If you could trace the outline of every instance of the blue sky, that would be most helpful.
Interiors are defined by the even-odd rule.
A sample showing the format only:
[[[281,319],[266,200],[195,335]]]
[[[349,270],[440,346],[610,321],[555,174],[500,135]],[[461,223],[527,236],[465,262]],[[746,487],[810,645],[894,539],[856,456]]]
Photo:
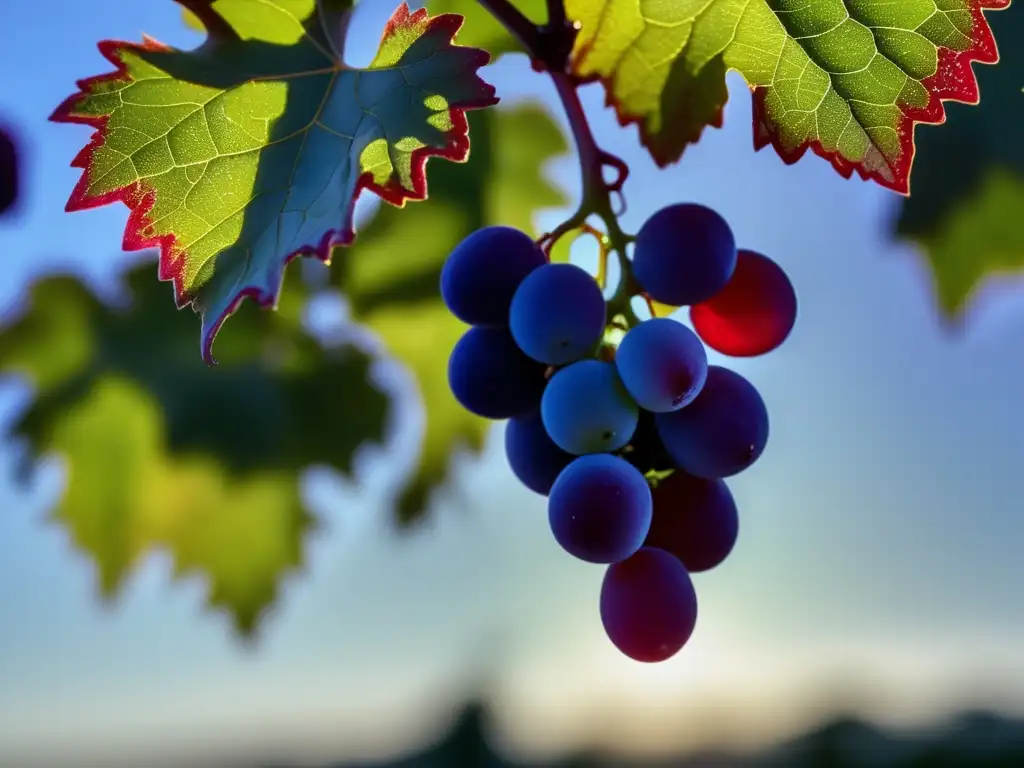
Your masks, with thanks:
[[[0,765],[125,765],[156,752],[180,767],[187,756],[217,749],[327,758],[401,749],[436,729],[467,687],[485,676],[499,706],[502,738],[519,750],[556,751],[587,742],[653,750],[719,740],[742,745],[772,739],[844,705],[896,721],[925,718],[962,705],[989,702],[1024,711],[1024,560],[1017,553],[1024,536],[1020,382],[1024,376],[1024,292],[1020,283],[986,291],[963,332],[951,333],[936,318],[929,276],[919,255],[886,234],[898,198],[863,182],[843,180],[814,156],[792,167],[751,147],[749,96],[734,77],[725,130],[710,130],[679,166],[658,172],[636,143],[634,129],[619,129],[596,85],[582,92],[600,143],[622,154],[633,168],[625,227],[634,231],[659,206],[688,198],[712,205],[727,215],[742,245],[762,250],[788,269],[801,301],[798,325],[785,347],[763,359],[728,363],[756,383],[770,408],[773,435],[762,461],[730,483],[742,511],[740,542],[727,564],[697,580],[702,613],[692,645],[666,665],[642,667],[618,656],[603,636],[596,609],[601,570],[569,559],[550,539],[542,499],[519,487],[503,463],[500,427],[482,458],[461,460],[453,488],[439,495],[434,523],[409,540],[391,535],[383,511],[392,481],[412,452],[418,415],[407,399],[393,452],[365,456],[356,484],[319,474],[310,479],[310,499],[329,524],[325,535],[310,543],[308,573],[289,582],[257,648],[245,649],[231,637],[223,617],[202,613],[202,583],[170,581],[168,561],[157,554],[134,576],[116,608],[98,606],[91,567],[43,517],[60,490],[60,466],[48,466],[34,489],[20,490],[10,480],[13,453],[0,448]],[[0,93],[0,118],[17,126],[26,145],[26,197],[19,221],[0,223],[0,307],[13,308],[27,278],[68,267],[105,291],[113,290],[117,268],[135,257],[117,253],[127,210],[119,206],[66,215],[62,207],[79,173],[68,165],[90,131],[44,121],[79,78],[109,69],[94,47],[101,38],[137,40],[142,32],[187,48],[200,38],[183,27],[174,2],[17,3],[4,10],[0,70],[9,74]],[[486,71],[508,104],[533,96],[553,106],[553,89],[516,56]],[[368,0],[352,26],[353,62],[367,61],[391,7]],[[579,190],[575,161],[567,156],[548,171],[574,197]],[[0,393],[5,414],[24,400],[24,390],[8,383]],[[538,230],[552,226],[568,212],[554,210],[537,219]]]

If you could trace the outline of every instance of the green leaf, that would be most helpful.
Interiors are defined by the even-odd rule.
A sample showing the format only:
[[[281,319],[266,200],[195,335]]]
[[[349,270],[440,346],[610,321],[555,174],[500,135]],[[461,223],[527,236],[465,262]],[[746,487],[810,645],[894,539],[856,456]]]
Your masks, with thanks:
[[[429,10],[437,15],[451,13],[458,14],[465,19],[458,38],[461,45],[487,50],[495,60],[505,53],[517,52],[523,53],[522,49],[501,23],[476,0],[431,0]],[[520,0],[512,4],[537,24],[545,20],[545,0]],[[190,28],[200,31],[205,31],[205,27],[196,15],[186,8],[182,10],[184,23]]]
[[[896,225],[897,234],[919,243],[933,273],[939,308],[948,317],[957,319],[966,308],[972,295],[988,278],[1024,271],[1024,227],[1019,219],[1024,208],[1024,145],[1019,139],[1019,130],[1024,127],[1024,13],[1002,14],[994,24],[1004,54],[999,66],[982,70],[977,78],[987,97],[978,109],[950,108],[948,123],[941,131],[923,131],[918,139],[919,166],[914,195],[903,201]]]
[[[67,529],[75,545],[95,558],[103,597],[114,597],[125,574],[149,551],[160,549],[170,553],[176,575],[201,574],[209,584],[209,604],[229,611],[240,634],[251,635],[264,609],[275,600],[279,579],[302,564],[303,538],[315,527],[313,518],[302,508],[295,479],[286,472],[262,473],[241,480],[229,477],[217,460],[206,458],[174,459],[165,452],[161,409],[138,385],[113,377],[101,377],[84,399],[73,405],[49,435],[50,447],[65,457],[71,467],[67,498],[52,517]]]
[[[440,300],[439,279],[441,268],[450,251],[470,232],[490,224],[505,224],[532,231],[532,218],[540,208],[566,205],[567,199],[542,176],[542,164],[568,150],[564,137],[543,109],[534,105],[473,115],[474,151],[465,168],[438,167],[433,177],[431,199],[400,215],[391,208],[382,208],[356,244],[332,270],[332,279],[349,297],[353,317],[376,333],[388,352],[412,373],[425,410],[426,421],[418,465],[399,495],[399,514],[410,520],[423,514],[431,490],[447,477],[452,453],[457,448],[479,451],[490,423],[462,409],[450,392],[447,381],[447,362],[450,351],[466,327],[449,313]]]
[[[772,144],[786,162],[797,162],[809,148],[830,161],[839,173],[849,178],[854,171],[891,189],[907,194],[914,153],[914,130],[917,123],[941,123],[944,118],[943,101],[978,102],[978,91],[971,62],[995,63],[999,54],[983,11],[1007,8],[1011,0],[818,0],[681,0],[671,3],[637,3],[632,0],[566,0],[568,15],[582,24],[572,60],[573,71],[585,79],[601,79],[622,123],[638,122],[642,142],[661,166],[677,161],[689,144],[697,141],[706,125],[720,126],[726,97],[725,72],[738,70],[753,90],[755,147]]]
[[[197,15],[186,7],[182,9],[182,19],[186,27],[196,31],[206,33],[206,27]]]
[[[345,68],[327,31],[350,7],[348,0],[222,0],[188,4],[192,10],[202,9],[209,40],[194,52],[177,51],[148,39],[141,44],[103,42],[99,48],[117,71],[79,82],[79,91],[54,111],[53,121],[85,123],[97,128],[90,143],[72,163],[84,171],[67,204],[70,211],[122,200],[132,210],[123,239],[126,249],[161,246],[160,278],[173,281],[178,306],[192,305],[202,317],[202,353],[212,363],[212,343],[221,324],[247,296],[266,306],[276,303],[286,263],[299,254],[327,259],[333,246],[353,240],[352,211],[359,192],[366,187],[396,206],[426,197],[425,162],[432,154],[461,162],[469,155],[466,110],[495,104],[494,90],[476,72],[489,59],[487,52],[452,44],[462,20],[456,15],[429,16],[424,10],[411,13],[403,2],[387,25],[375,59],[365,71]]]
[[[274,600],[280,580],[302,564],[304,540],[316,523],[299,501],[300,472],[315,463],[351,473],[355,453],[363,443],[382,443],[389,412],[388,397],[369,381],[370,356],[353,347],[326,348],[302,329],[303,286],[292,283],[276,314],[243,308],[222,342],[223,364],[212,372],[195,357],[192,322],[163,300],[152,262],[128,274],[132,304],[110,309],[70,277],[48,277],[31,286],[23,315],[0,332],[0,369],[23,376],[36,387],[34,402],[13,427],[13,434],[27,441],[34,456],[54,452],[68,463],[68,483],[53,516],[96,566],[101,594],[113,598],[134,566],[151,550],[169,552],[178,573],[198,573],[209,583],[209,604],[228,611],[240,633],[251,634],[262,611]]]
[[[486,50],[496,59],[505,53],[524,52],[517,42],[500,22],[476,0],[429,0],[429,10],[434,13],[454,13],[465,17],[465,23],[459,35],[459,40],[461,44]],[[546,19],[545,0],[519,0],[511,4],[536,23],[543,23]]]

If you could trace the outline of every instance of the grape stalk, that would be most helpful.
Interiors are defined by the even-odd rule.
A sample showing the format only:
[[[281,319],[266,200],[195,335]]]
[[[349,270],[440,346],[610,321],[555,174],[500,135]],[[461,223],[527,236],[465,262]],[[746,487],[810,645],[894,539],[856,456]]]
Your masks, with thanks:
[[[509,420],[505,436],[506,455],[513,473],[528,489],[548,497],[549,524],[555,540],[570,556],[607,567],[599,598],[599,614],[609,640],[626,656],[645,663],[671,659],[688,641],[696,628],[698,602],[692,574],[717,568],[733,550],[740,529],[737,508],[724,479],[750,468],[764,452],[769,434],[768,410],[754,385],[730,369],[709,364],[705,346],[735,358],[762,355],[778,347],[794,328],[797,311],[796,292],[782,269],[765,255],[739,248],[728,222],[716,211],[691,201],[668,205],[649,217],[635,236],[623,232],[612,198],[621,195],[629,170],[625,162],[597,146],[566,63],[577,31],[565,18],[561,0],[550,0],[547,24],[536,26],[504,0],[479,0],[529,52],[535,70],[550,74],[572,127],[581,166],[583,194],[579,208],[558,227],[536,239],[508,226],[489,226],[472,233],[451,253],[441,276],[441,295],[452,314],[471,326],[453,350],[449,363],[449,385],[462,406],[483,417]],[[572,264],[550,261],[553,246],[574,231],[597,235],[602,259],[597,277]],[[612,296],[606,300],[602,285],[611,253],[619,260],[620,276]],[[692,329],[663,312],[688,306]],[[617,173],[611,182],[604,177],[608,167]]]

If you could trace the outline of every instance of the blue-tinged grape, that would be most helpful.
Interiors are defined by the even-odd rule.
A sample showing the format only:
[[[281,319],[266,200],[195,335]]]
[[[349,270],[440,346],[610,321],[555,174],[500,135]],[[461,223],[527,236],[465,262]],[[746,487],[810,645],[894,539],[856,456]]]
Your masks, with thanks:
[[[767,409],[756,388],[741,375],[720,366],[709,366],[705,384],[700,393],[690,405],[678,411],[656,415],[658,434],[677,467],[699,477],[720,478],[737,474],[750,466],[760,457],[767,443],[769,428]]]
[[[676,465],[665,448],[657,431],[654,414],[641,409],[637,427],[627,449],[622,455],[627,461],[635,466],[644,474],[651,471],[664,471],[674,469]]]
[[[463,240],[450,255],[444,264],[441,275],[441,293],[446,306],[457,318],[471,325],[507,325],[512,298],[525,277],[534,270],[547,263],[546,257],[538,245],[523,231],[506,226],[490,226],[475,231]]]
[[[650,487],[637,469],[620,458],[607,454],[594,454],[577,458],[562,471],[551,488],[549,499],[549,523],[555,539],[570,554],[586,562],[608,564],[626,559],[640,548],[651,524],[652,504]]]
[[[739,522],[736,504],[725,482],[720,479],[698,478],[680,470],[663,480],[652,490],[653,508],[653,521],[644,546],[660,548],[678,557],[690,573],[707,571],[721,564],[732,551],[738,536]]]
[[[641,407],[655,413],[674,411],[687,405],[696,397],[704,383],[708,366],[706,353],[700,340],[689,328],[670,318],[655,318],[638,325],[626,333],[616,352],[616,366],[624,386]]]
[[[456,344],[449,359],[448,368],[449,385],[454,396],[466,409],[478,415],[493,419],[504,419],[530,412],[538,407],[546,382],[544,366],[526,357],[516,345],[507,328],[492,326],[476,326],[468,330]]]
[[[13,206],[17,199],[19,191],[19,162],[18,151],[13,138],[7,130],[0,128],[0,214],[4,213]]]
[[[635,432],[639,417],[639,409],[623,385],[613,364],[595,360],[582,360],[557,371],[551,378],[541,400],[541,416],[546,430],[556,445],[567,452],[578,455],[616,451],[626,445]]]
[[[608,567],[602,584],[600,596],[600,614],[606,633],[613,644],[625,655],[637,661],[652,663],[664,661],[676,654],[689,641],[696,625],[698,609],[696,592],[689,573],[680,560],[664,550],[645,546],[628,559]]]
[[[709,346],[719,352],[736,357],[750,357],[765,354],[779,347],[787,338],[795,324],[797,312],[797,298],[792,284],[783,269],[768,257],[753,251],[740,250],[734,273],[724,288],[717,294],[690,309],[691,320],[698,335]]]
[[[510,419],[505,432],[505,449],[508,462],[514,474],[528,488],[539,494],[548,495],[554,482],[563,469],[576,457],[564,451],[553,442],[544,427],[539,411],[530,414]]]
[[[553,366],[564,365],[587,356],[603,337],[606,321],[605,303],[601,289],[590,274],[576,265],[564,263],[546,264],[534,271],[524,279],[512,300],[509,321],[513,337],[527,355],[539,361]]]
[[[633,271],[638,282],[645,292],[656,301],[673,306],[691,305],[709,299],[726,285],[736,265],[737,249],[733,234],[728,224],[718,213],[702,205],[689,203],[672,205],[662,209],[648,219],[638,232],[633,257]]]

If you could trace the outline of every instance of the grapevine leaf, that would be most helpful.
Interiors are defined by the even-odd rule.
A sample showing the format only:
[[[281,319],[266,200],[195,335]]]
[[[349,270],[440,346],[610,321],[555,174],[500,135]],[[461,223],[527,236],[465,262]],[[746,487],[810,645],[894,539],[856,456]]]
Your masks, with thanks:
[[[521,47],[503,25],[477,0],[430,0],[429,8],[432,13],[454,13],[465,17],[465,24],[459,35],[460,44],[485,49],[496,59],[505,53],[523,52]],[[517,0],[513,5],[536,23],[542,23],[545,19],[545,0]]]
[[[109,308],[71,277],[50,277],[31,285],[24,313],[0,332],[0,370],[25,376],[35,389],[34,401],[13,427],[12,435],[27,442],[33,456],[56,452],[68,463],[67,487],[52,517],[96,566],[101,594],[112,599],[137,562],[150,551],[168,552],[178,574],[200,574],[208,584],[210,605],[228,611],[240,633],[251,634],[263,610],[274,601],[279,582],[302,564],[304,539],[317,526],[299,502],[300,471],[312,464],[326,464],[348,474],[360,444],[383,442],[389,401],[368,379],[371,358],[354,347],[326,348],[303,331],[301,285],[290,284],[276,314],[245,307],[222,342],[223,364],[212,373],[195,356],[192,322],[161,297],[152,262],[128,275],[132,304]]]
[[[196,31],[206,33],[206,28],[200,18],[192,11],[186,7],[182,9],[182,19],[185,25],[189,28]]]
[[[496,59],[506,53],[523,51],[515,39],[500,22],[476,0],[432,0],[429,10],[436,14],[454,13],[464,17],[464,24],[459,34],[460,44],[486,50]],[[512,4],[529,18],[537,22],[543,22],[545,3],[541,0],[521,0]],[[185,24],[191,28],[204,31],[202,23],[187,7],[183,12]]]
[[[987,96],[979,109],[950,108],[948,126],[941,131],[926,131],[918,140],[919,163],[915,194],[902,202],[896,233],[919,243],[933,273],[939,307],[945,315],[954,319],[964,311],[973,292],[990,276],[1024,271],[1024,233],[1019,216],[1024,207],[1024,148],[1012,126],[1024,127],[1024,14],[1015,12],[1001,15],[995,25],[1004,55],[998,67],[979,71],[979,82]]]
[[[901,193],[908,193],[916,123],[942,123],[945,100],[977,104],[979,94],[971,63],[995,63],[999,54],[984,12],[1006,8],[1011,0],[818,0],[683,0],[673,3],[626,0],[566,0],[568,14],[583,25],[573,52],[572,70],[584,79],[601,80],[622,124],[638,122],[641,140],[659,166],[677,161],[687,146],[699,139],[706,125],[720,126],[727,95],[724,73],[736,69],[753,89],[755,147],[773,145],[786,163],[797,162],[809,148],[826,159],[847,179],[854,173]]]
[[[400,5],[386,27],[375,59],[366,70],[347,69],[339,59],[329,19],[350,9],[348,0],[263,0],[259,2],[189,2],[190,9],[202,8],[209,39],[198,50],[184,53],[147,39],[141,44],[103,42],[99,48],[117,71],[78,82],[79,91],[58,107],[51,119],[95,126],[94,138],[72,163],[84,171],[68,202],[70,211],[122,200],[132,211],[123,239],[126,249],[160,246],[160,279],[173,281],[177,305],[191,305],[202,317],[202,355],[212,364],[212,343],[221,324],[249,296],[265,307],[276,303],[286,263],[300,254],[327,260],[333,247],[353,240],[352,212],[357,196],[365,187],[396,206],[426,197],[425,162],[432,155],[463,162],[470,152],[465,110],[495,104],[494,90],[476,72],[490,58],[486,52],[453,44],[462,19],[454,15],[435,16]]]
[[[447,311],[439,297],[440,269],[451,250],[466,236],[482,226],[501,223],[531,231],[531,218],[541,207],[566,205],[566,197],[545,180],[540,169],[546,161],[565,152],[568,147],[559,129],[541,107],[525,106],[473,115],[474,151],[465,168],[438,167],[433,175],[431,200],[399,216],[393,209],[382,208],[345,259],[332,269],[332,279],[349,297],[353,317],[376,333],[391,357],[399,360],[413,376],[426,414],[418,464],[398,499],[399,511],[408,521],[423,515],[430,491],[447,477],[453,449],[461,447],[479,451],[489,423],[465,410],[453,397],[447,383],[447,362],[451,349],[466,327]]]
[[[206,458],[175,460],[163,450],[162,416],[158,405],[137,385],[119,378],[101,377],[83,399],[71,406],[49,435],[50,447],[67,458],[72,471],[66,500],[52,517],[66,528],[76,546],[95,557],[102,596],[113,598],[123,577],[149,549],[163,549],[170,553],[177,576],[197,572],[208,579],[210,605],[229,610],[240,633],[251,635],[263,610],[274,600],[281,575],[301,565],[303,539],[315,525],[311,516],[301,507],[296,480],[285,473],[264,473],[241,480],[228,477],[217,461]]]

